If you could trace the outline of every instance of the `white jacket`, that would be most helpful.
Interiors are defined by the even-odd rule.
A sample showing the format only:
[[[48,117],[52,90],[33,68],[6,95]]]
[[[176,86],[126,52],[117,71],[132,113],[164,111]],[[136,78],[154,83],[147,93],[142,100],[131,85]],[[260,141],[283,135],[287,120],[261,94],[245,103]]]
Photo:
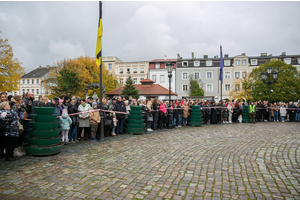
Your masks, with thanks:
[[[286,116],[286,108],[284,107],[280,107],[280,116]]]

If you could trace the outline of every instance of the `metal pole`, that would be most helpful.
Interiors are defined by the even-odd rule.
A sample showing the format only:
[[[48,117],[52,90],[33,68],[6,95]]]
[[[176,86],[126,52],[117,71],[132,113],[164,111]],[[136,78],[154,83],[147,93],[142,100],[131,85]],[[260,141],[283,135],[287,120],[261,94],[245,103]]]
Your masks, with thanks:
[[[103,109],[102,100],[103,87],[102,82],[102,53],[103,51],[102,46],[102,41],[101,43],[101,55],[100,72],[100,99],[99,104],[101,109]],[[101,122],[100,123],[100,141],[104,141],[105,140],[104,137],[104,115],[103,111],[100,111]],[[102,3],[101,1],[99,2],[100,12],[101,12],[100,15],[102,15]]]
[[[172,121],[172,117],[171,102],[171,82],[172,72],[171,72],[168,77],[169,77],[169,110],[168,117],[169,117],[168,121],[169,121],[168,125],[168,129],[172,129],[173,128]],[[173,66],[172,69],[173,71]]]
[[[271,105],[270,92],[271,88],[270,75],[269,78],[269,99],[268,106]],[[271,122],[271,107],[269,107],[269,122]]]

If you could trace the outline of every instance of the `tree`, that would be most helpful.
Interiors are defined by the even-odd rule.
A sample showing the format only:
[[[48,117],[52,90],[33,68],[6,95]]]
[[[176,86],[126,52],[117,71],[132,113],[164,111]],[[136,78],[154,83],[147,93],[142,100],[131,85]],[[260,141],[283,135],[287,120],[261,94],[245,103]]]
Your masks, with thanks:
[[[55,96],[60,96],[64,94],[70,95],[73,94],[82,98],[86,95],[84,90],[88,84],[93,83],[99,83],[100,79],[100,68],[96,65],[95,60],[87,56],[83,56],[78,58],[72,59],[67,59],[57,62],[57,67],[52,67],[49,73],[44,82],[44,86],[51,94],[47,96],[51,98]],[[110,74],[105,65],[103,65],[102,72],[102,83],[106,88],[106,92],[116,89],[119,85],[115,76]],[[99,97],[100,95],[100,89],[94,89],[88,91],[88,96],[92,96],[95,91]]]
[[[138,99],[140,95],[138,94],[139,92],[136,88],[134,84],[133,85],[133,80],[130,75],[126,80],[126,84],[121,93],[123,96],[124,94],[124,96],[127,100],[129,97],[130,96],[131,96],[136,99]]]
[[[15,58],[13,58],[13,52],[12,47],[8,43],[8,39],[4,39],[0,38],[0,85],[1,91],[6,91],[10,92],[13,91],[18,90],[18,88],[21,77],[24,73],[24,69],[25,68],[21,67],[21,62],[17,61],[19,60]]]
[[[251,85],[250,76],[248,73],[247,76],[237,79],[235,79],[231,89],[229,92],[229,98],[232,99],[241,101],[245,100],[249,102],[250,101],[253,99],[251,93]]]
[[[300,77],[296,67],[292,66],[291,64],[287,64],[283,61],[279,60],[274,61],[267,62],[252,70],[250,77],[249,84],[251,84],[252,94],[254,101],[261,100],[269,100],[269,86],[262,81],[261,74],[264,70],[266,72],[269,66],[274,69],[278,71],[278,77],[276,83],[272,84],[270,88],[274,91],[271,94],[271,102],[277,102],[282,101],[287,102],[292,100],[296,101],[300,99]],[[271,76],[271,82],[273,79]]]
[[[197,79],[192,76],[194,75],[190,75],[189,78],[189,92],[188,90],[189,96],[204,96],[203,84],[201,80],[202,79]]]

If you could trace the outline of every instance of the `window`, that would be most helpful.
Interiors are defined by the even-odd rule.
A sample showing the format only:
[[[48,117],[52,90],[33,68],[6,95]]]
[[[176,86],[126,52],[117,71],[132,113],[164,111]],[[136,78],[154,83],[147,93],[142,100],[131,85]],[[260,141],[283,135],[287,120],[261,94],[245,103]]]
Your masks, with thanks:
[[[120,84],[123,84],[123,79],[120,79]]]
[[[212,92],[213,91],[212,84],[207,84],[206,87],[206,91],[208,92]]]
[[[39,79],[36,79],[36,84],[39,84]]]
[[[34,89],[32,89],[32,93],[34,93]]]
[[[247,75],[247,72],[242,72],[242,76],[244,79]]]
[[[225,84],[225,91],[230,91],[230,84]]]
[[[182,90],[183,91],[187,92],[188,90],[188,85],[183,85]]]
[[[240,65],[240,60],[236,60],[235,63],[235,65]]]
[[[24,96],[25,92],[25,89],[22,89],[22,93]]]
[[[257,59],[251,59],[251,65],[257,65]]]
[[[230,60],[225,60],[224,63],[225,66],[230,66]]]
[[[32,79],[32,84],[34,84],[34,79]]]
[[[155,83],[156,81],[156,75],[152,75],[152,79]]]
[[[194,61],[194,66],[200,66],[200,61]]]
[[[123,68],[120,68],[120,72],[122,75],[123,71]]]
[[[183,61],[182,64],[183,67],[188,67],[188,62],[187,61]]]
[[[39,89],[36,89],[36,94],[39,95]]]
[[[212,79],[212,72],[206,72],[206,79]]]
[[[133,78],[134,85],[135,84],[137,84],[137,78]]]
[[[30,80],[28,78],[27,80],[27,84],[30,84]]]
[[[144,80],[144,78],[140,78],[140,81]]]
[[[242,65],[246,65],[247,64],[247,60],[242,60]]]
[[[164,75],[160,75],[160,83],[164,83],[165,82],[164,78],[165,80],[165,76]]]
[[[284,58],[284,62],[287,64],[291,64],[291,58]]]
[[[133,68],[133,73],[137,73],[137,68]]]
[[[212,66],[212,60],[207,60],[206,62],[206,66]]]
[[[160,64],[155,64],[155,68],[158,69],[160,68]]]
[[[238,78],[240,78],[240,72],[235,72],[235,76],[236,80]]]
[[[27,89],[27,94],[29,91],[29,89]]]
[[[194,75],[195,80],[196,79],[200,79],[200,72],[195,72]]]
[[[108,69],[111,70],[112,70],[112,64],[110,64],[112,63],[108,64]]]
[[[235,89],[236,91],[240,91],[240,85],[238,83],[236,86],[235,84]]]
[[[231,73],[229,72],[225,72],[225,79],[230,79],[231,77]]]
[[[127,74],[130,74],[130,68],[127,68]]]
[[[23,78],[22,83],[25,84],[25,79],[24,80]]]
[[[144,68],[141,68],[140,71],[140,73],[144,73]]]
[[[14,96],[18,95],[17,94],[17,92],[14,92]]]
[[[188,73],[187,72],[183,72],[182,75],[182,79],[184,80],[188,79]]]

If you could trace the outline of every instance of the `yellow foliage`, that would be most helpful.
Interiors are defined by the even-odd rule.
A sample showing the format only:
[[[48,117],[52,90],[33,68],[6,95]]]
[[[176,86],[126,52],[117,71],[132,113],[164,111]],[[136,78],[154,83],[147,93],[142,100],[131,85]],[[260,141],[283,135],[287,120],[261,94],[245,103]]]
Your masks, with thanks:
[[[13,53],[12,48],[8,43],[8,39],[4,40],[0,38],[0,87],[2,92],[7,91],[9,92],[18,90],[18,88],[20,81],[21,77],[24,73],[24,69],[25,68],[21,67],[21,62],[17,61],[19,60],[15,58],[13,58]]]
[[[85,98],[86,93],[85,90],[86,86],[91,83],[100,83],[100,67],[96,65],[95,60],[87,56],[83,56],[75,59],[64,60],[57,62],[57,67],[51,69],[48,76],[46,81],[44,81],[44,86],[51,94],[47,97],[52,98],[56,96],[58,97],[63,95],[55,91],[62,91],[60,90],[56,90],[60,88],[62,83],[58,83],[59,77],[60,79],[62,75],[60,73],[61,70],[66,70],[72,73],[76,73],[76,77],[74,77],[74,81],[76,81],[78,85],[77,88],[69,88],[65,93],[69,95],[73,94],[82,98]],[[108,92],[115,89],[119,86],[116,77],[113,75],[109,74],[109,70],[103,65],[102,72],[102,83],[106,88],[106,92]],[[94,89],[88,91],[88,96],[92,96],[96,92],[99,98],[100,89]],[[72,94],[68,92],[73,91]]]
[[[241,100],[239,101],[245,100],[249,101],[252,100],[251,91],[251,82],[249,74],[246,75],[248,76],[237,79],[236,78],[231,89],[229,93],[229,97],[230,99]]]

